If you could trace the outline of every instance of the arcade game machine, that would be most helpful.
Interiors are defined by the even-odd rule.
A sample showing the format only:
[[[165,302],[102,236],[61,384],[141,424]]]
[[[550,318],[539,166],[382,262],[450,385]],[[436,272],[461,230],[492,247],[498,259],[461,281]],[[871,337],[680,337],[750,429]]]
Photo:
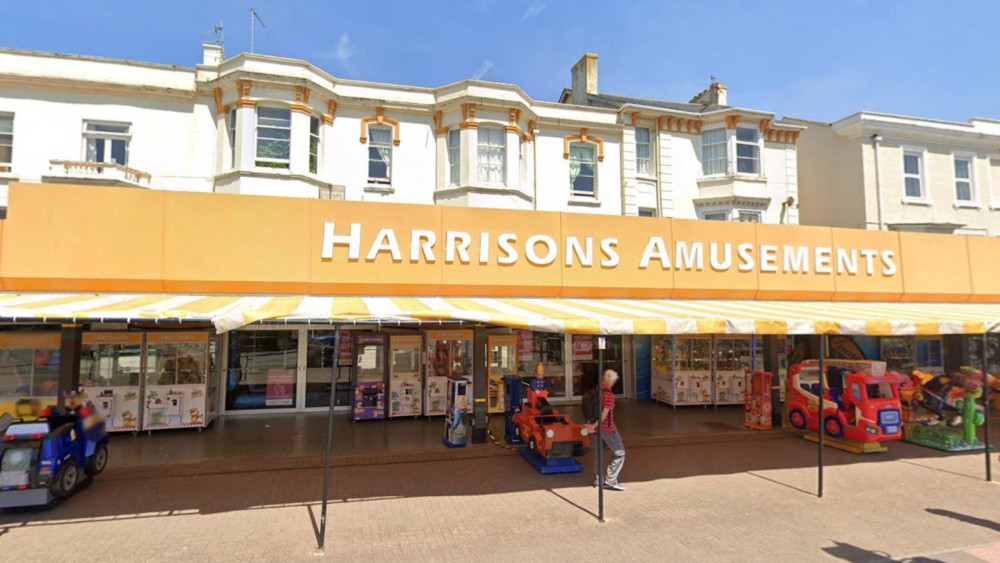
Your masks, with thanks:
[[[467,442],[467,424],[468,414],[471,409],[471,391],[472,383],[469,378],[458,376],[449,376],[447,380],[447,404],[445,416],[445,431],[443,442],[446,446],[453,448],[464,447]]]
[[[418,416],[422,413],[422,388],[421,351],[423,340],[422,335],[392,335],[390,339],[390,358],[389,417]]]
[[[144,407],[141,425],[143,431],[180,428],[205,428],[214,417],[215,409],[207,397],[214,396],[215,377],[210,378],[210,340],[208,332],[152,332],[146,334],[146,370],[144,394]]]
[[[715,363],[713,393],[713,405],[744,405],[745,396],[746,371],[754,369],[754,358],[763,358],[762,342],[753,336],[715,338]]]
[[[142,332],[85,332],[82,337],[82,347],[80,369],[80,381],[85,401],[90,401],[103,416],[107,432],[139,432],[141,417]]]
[[[60,349],[60,334],[56,332],[49,333],[33,332],[2,332],[0,336],[0,416],[8,412],[12,417],[34,419],[41,408],[56,405],[58,396],[58,384]]]
[[[439,416],[445,414],[447,406],[446,392],[448,377],[464,377],[472,375],[472,330],[435,330],[426,332],[427,342],[427,362],[425,390],[426,396],[425,416]],[[468,393],[467,400],[471,401],[472,395],[471,383],[466,389]]]
[[[656,399],[673,406],[696,405],[710,405],[712,401],[712,344],[710,336],[673,337],[672,361],[668,362],[670,370],[665,382],[665,389]],[[654,347],[654,363],[656,353]],[[658,391],[654,386],[654,392]]]
[[[385,334],[369,333],[362,333],[355,336],[355,354],[352,411],[352,420],[384,419],[386,415],[386,396],[387,350],[388,340]]]
[[[674,349],[672,336],[659,335],[652,337],[651,362],[651,397],[656,401],[673,404],[673,355]]]
[[[487,398],[487,413],[498,413],[505,412],[505,379],[515,376],[517,372],[517,358],[518,336],[514,334],[508,335],[488,335],[489,363]]]

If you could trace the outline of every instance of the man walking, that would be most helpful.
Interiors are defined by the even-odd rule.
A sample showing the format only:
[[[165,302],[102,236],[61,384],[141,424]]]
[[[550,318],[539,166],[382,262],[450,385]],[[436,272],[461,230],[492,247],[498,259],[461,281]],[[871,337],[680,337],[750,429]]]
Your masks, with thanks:
[[[609,369],[604,372],[600,389],[602,399],[601,418],[601,438],[602,444],[598,444],[597,448],[607,446],[612,452],[613,456],[607,468],[605,483],[605,488],[624,492],[625,488],[618,480],[625,460],[625,451],[622,439],[617,429],[614,418],[615,399],[613,389],[619,378],[619,374],[613,370]],[[598,422],[595,421],[587,425],[588,431],[592,433],[596,432]],[[597,467],[595,471],[595,476],[603,468]],[[600,481],[595,477],[595,487]]]

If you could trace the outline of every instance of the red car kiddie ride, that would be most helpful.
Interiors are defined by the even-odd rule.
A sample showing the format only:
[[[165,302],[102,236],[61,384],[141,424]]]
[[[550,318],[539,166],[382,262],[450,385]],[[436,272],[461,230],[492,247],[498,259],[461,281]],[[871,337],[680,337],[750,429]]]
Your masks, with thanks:
[[[885,362],[878,361],[825,359],[825,394],[823,404],[822,424],[827,436],[859,442],[879,442],[891,440],[899,440],[902,436],[902,422],[898,375],[891,373],[887,374]],[[819,385],[819,366],[817,360],[808,360],[802,363],[791,366],[789,370],[788,401],[790,423],[797,429],[818,431],[819,423],[817,412]]]

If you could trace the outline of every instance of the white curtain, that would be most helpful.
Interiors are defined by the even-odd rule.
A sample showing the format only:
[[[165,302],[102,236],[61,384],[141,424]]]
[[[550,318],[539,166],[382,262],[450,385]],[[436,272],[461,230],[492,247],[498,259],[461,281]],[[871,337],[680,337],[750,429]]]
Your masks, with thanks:
[[[387,128],[373,128],[368,129],[370,138],[369,143],[370,149],[370,177],[379,177],[390,178],[392,145],[392,130]],[[384,166],[384,176],[382,173],[381,166],[372,166],[372,161],[379,162]]]
[[[727,170],[726,129],[715,129],[707,130],[702,133],[702,153],[703,173],[706,175],[719,174],[725,174]]]
[[[505,179],[505,131],[501,129],[478,128],[478,178],[480,182],[503,183]]]

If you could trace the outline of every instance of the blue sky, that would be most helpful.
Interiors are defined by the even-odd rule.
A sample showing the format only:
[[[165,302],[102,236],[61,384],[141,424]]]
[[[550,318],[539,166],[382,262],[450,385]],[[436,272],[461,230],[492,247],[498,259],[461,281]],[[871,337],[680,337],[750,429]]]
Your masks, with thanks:
[[[220,20],[224,21],[227,56],[249,49],[249,7],[255,4],[267,27],[258,30],[256,52],[305,59],[336,76],[434,87],[470,77],[519,84],[533,99],[554,101],[570,80],[569,69],[586,50],[599,53],[599,89],[605,92],[685,101],[708,84],[711,75],[728,84],[731,104],[828,122],[864,109],[963,121],[973,116],[1000,117],[1000,2],[888,0],[633,1],[484,0],[446,1],[217,0],[156,2],[133,0],[19,2],[8,0],[0,26],[0,45],[5,47],[104,56],[191,66],[200,61],[200,43],[211,39],[210,29]]]

